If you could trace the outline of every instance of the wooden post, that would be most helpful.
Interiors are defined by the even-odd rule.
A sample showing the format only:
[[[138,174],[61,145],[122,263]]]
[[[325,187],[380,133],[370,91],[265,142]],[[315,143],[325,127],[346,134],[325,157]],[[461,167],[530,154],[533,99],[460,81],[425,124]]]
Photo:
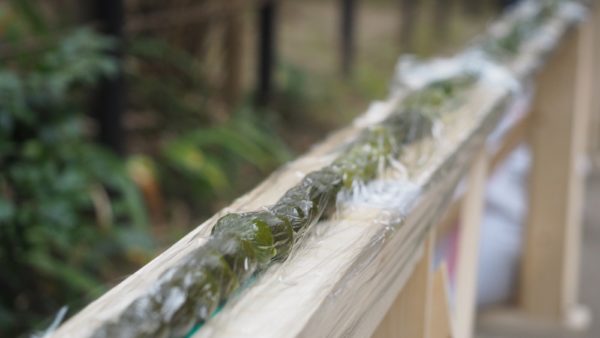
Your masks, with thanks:
[[[103,79],[99,85],[93,101],[92,114],[95,118],[97,122],[99,131],[98,140],[117,154],[122,154],[125,150],[124,134],[122,124],[122,117],[125,106],[125,90],[122,66],[122,43],[124,19],[124,9],[123,0],[107,1],[99,0],[95,0],[93,4],[93,18],[98,21],[101,29],[104,33],[111,36],[117,40],[118,45],[111,53],[118,63],[118,73],[110,79]]]
[[[593,79],[592,90],[597,93],[600,88],[600,65],[598,62],[600,59],[600,2],[594,1],[592,8],[593,12],[591,18],[592,22],[593,40],[593,50],[592,63],[595,63],[590,73]],[[590,134],[589,143],[589,153],[591,157],[595,162],[596,166],[600,168],[600,95],[593,95],[591,106],[591,121],[589,130]]]
[[[473,335],[476,296],[479,237],[484,205],[485,184],[487,179],[489,163],[489,159],[485,148],[480,151],[468,174],[467,181],[468,186],[461,212],[461,225],[459,239],[458,263],[455,284],[455,309],[454,309],[456,329],[456,337],[469,338]]]
[[[341,62],[341,70],[343,75],[347,77],[351,76],[352,68],[354,63],[355,49],[355,36],[356,4],[356,0],[340,0],[341,11],[340,30],[340,38],[341,46],[340,50]]]
[[[273,77],[276,61],[276,24],[277,6],[276,1],[265,1],[260,7],[258,15],[258,55],[257,78],[256,99],[257,105],[266,105],[269,101],[272,94],[273,86]]]
[[[378,327],[372,337],[375,338],[389,338],[400,337],[423,338],[428,337],[429,323],[429,306],[431,294],[432,278],[432,263],[434,246],[433,242],[435,238],[432,234],[428,234],[428,238],[425,242],[423,256],[417,265],[410,278]]]
[[[577,150],[582,160],[589,156],[591,127],[596,117],[594,112],[596,100],[595,83],[597,81],[595,73],[598,68],[595,62],[596,42],[598,38],[596,32],[598,29],[596,18],[597,12],[590,13],[585,23],[578,28],[580,31],[578,35],[579,42],[577,60],[577,86],[575,102],[575,110],[582,116],[578,120],[582,125],[580,128],[586,132],[575,135],[581,139],[577,141],[579,149]]]
[[[530,201],[520,288],[520,305],[529,316],[556,322],[562,322],[570,318],[577,305],[581,225],[581,208],[583,193],[583,176],[581,161],[585,146],[587,117],[586,100],[590,100],[589,85],[585,79],[585,59],[588,52],[586,29],[576,28],[565,39],[563,44],[545,67],[538,79],[538,90],[533,107],[529,139],[533,157],[530,181]]]
[[[430,312],[431,317],[429,322],[430,326],[429,334],[429,338],[452,338],[457,337],[454,333],[449,301],[448,280],[446,265],[443,262],[436,270],[433,276]]]

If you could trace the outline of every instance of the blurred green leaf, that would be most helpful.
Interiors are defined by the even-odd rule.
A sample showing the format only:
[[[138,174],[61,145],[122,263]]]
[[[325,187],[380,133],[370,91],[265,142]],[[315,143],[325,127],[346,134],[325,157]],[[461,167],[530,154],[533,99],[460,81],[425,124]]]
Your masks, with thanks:
[[[101,283],[91,276],[89,276],[82,272],[81,269],[75,268],[63,263],[62,261],[55,259],[47,254],[42,252],[32,252],[27,258],[27,263],[40,271],[60,280],[70,287],[85,293],[94,292],[98,292],[99,289],[105,289]]]
[[[14,211],[14,206],[11,202],[0,197],[0,226],[11,219],[13,217],[15,210]]]
[[[146,210],[138,189],[128,176],[123,161],[87,139],[85,129],[89,90],[101,80],[114,75],[120,66],[107,52],[116,47],[115,42],[87,28],[73,30],[57,40],[45,39],[50,45],[37,53],[19,54],[17,62],[6,62],[0,65],[0,173],[0,288],[0,331],[12,336],[21,328],[29,326],[34,318],[54,310],[52,304],[64,305],[94,295],[111,276],[120,276],[124,267],[140,263],[140,258],[155,245],[149,232]],[[20,32],[7,39],[0,30],[0,39],[18,49],[23,39],[45,35],[34,33],[45,28],[36,19],[34,1],[11,1],[18,6],[15,19],[26,22],[6,24]],[[15,322],[9,322],[3,314],[20,311],[26,313],[15,317]],[[25,300],[30,304],[26,311],[15,307]]]

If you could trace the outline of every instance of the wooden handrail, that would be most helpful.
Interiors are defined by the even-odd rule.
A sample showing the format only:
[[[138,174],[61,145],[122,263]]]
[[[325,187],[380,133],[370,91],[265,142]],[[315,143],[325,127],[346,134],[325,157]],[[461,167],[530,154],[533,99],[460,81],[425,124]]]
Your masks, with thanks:
[[[489,168],[497,165],[485,151],[485,140],[498,124],[514,94],[506,84],[480,81],[471,88],[457,107],[440,118],[444,126],[435,139],[427,139],[407,146],[400,160],[405,165],[410,179],[399,185],[393,180],[384,180],[387,189],[382,192],[394,191],[394,204],[360,203],[338,210],[337,216],[316,225],[317,230],[305,238],[285,263],[276,264],[264,272],[195,333],[193,337],[290,337],[345,336],[366,337],[376,332],[396,337],[415,327],[421,337],[429,337],[434,331],[441,336],[467,338],[472,334],[474,303],[474,286],[477,236],[475,232],[481,219],[483,187]],[[360,135],[365,126],[358,123],[335,133],[307,154],[276,172],[259,186],[201,225],[147,265],[84,309],[56,331],[52,337],[90,337],[100,327],[118,318],[128,305],[149,292],[166,270],[178,264],[205,243],[217,219],[227,212],[253,211],[274,203],[305,174],[329,164],[343,146]],[[431,251],[435,244],[434,228],[453,201],[451,197],[457,184],[470,167],[470,182],[463,210],[465,245],[462,251],[456,289],[461,298],[457,303],[458,316],[436,312],[432,309],[440,304],[447,308],[447,293],[444,287],[445,273],[443,268],[432,274]],[[518,53],[500,61],[499,66],[520,82],[535,80],[554,50],[566,44],[580,29],[574,16],[555,15],[543,22],[523,41]],[[378,115],[391,115],[403,102],[406,92],[400,91],[375,107]],[[510,31],[524,12],[517,9],[496,23],[489,34]],[[394,308],[405,309],[410,302],[421,304],[418,309],[424,313],[413,316],[386,316]],[[399,329],[377,329],[384,317],[383,326],[388,327],[386,320],[403,319]],[[401,293],[405,285],[423,285],[424,289],[406,294]],[[517,141],[505,142],[496,158],[502,157]],[[430,327],[439,324],[450,332],[440,332]],[[518,140],[523,135],[518,125],[513,130]],[[531,128],[531,123],[523,122],[522,129]],[[431,318],[436,318],[449,322],[433,323]],[[423,322],[410,322],[410,318],[422,318]],[[415,277],[428,282],[414,284]],[[424,151],[428,155],[424,158],[418,155]],[[394,175],[393,168],[386,172]]]

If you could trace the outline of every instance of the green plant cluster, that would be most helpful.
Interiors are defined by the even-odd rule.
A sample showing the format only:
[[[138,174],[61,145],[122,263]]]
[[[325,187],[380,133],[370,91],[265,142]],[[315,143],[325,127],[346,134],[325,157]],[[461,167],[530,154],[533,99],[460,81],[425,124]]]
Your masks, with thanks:
[[[310,226],[320,219],[327,209],[333,205],[339,190],[370,181],[400,155],[402,147],[431,135],[434,116],[438,116],[455,104],[476,81],[476,76],[468,74],[433,83],[410,95],[395,113],[380,124],[365,131],[330,165],[306,175],[300,183],[287,191],[273,206],[260,211],[228,214],[218,220],[207,243],[190,255],[182,265],[169,269],[160,279],[155,291],[134,301],[119,318],[97,329],[92,337],[98,338],[113,337],[181,337],[188,333],[197,323],[208,319],[220,304],[226,301],[230,295],[242,285],[248,282],[251,276],[265,269],[273,262],[284,260],[288,257],[294,244]]]
[[[291,158],[290,153],[277,134],[273,122],[267,118],[267,112],[258,110],[246,102],[232,108],[229,116],[217,116],[214,107],[218,92],[206,83],[207,76],[198,58],[179,47],[158,38],[139,36],[128,41],[125,71],[129,82],[130,113],[151,122],[149,126],[133,132],[134,141],[153,146],[142,150],[144,163],[154,169],[169,201],[183,201],[196,213],[204,216],[213,212],[215,200],[232,198],[255,183],[258,178]]]
[[[185,195],[191,201],[202,201],[232,190],[238,185],[247,187],[253,182],[242,182],[248,177],[241,172],[245,166],[251,166],[264,174],[290,158],[289,152],[275,134],[266,129],[266,124],[261,122],[250,112],[242,110],[228,121],[214,126],[193,128],[164,143],[155,166],[160,167],[163,174],[162,178],[166,186],[173,190],[172,194]]]
[[[145,209],[136,187],[129,179],[120,160],[88,140],[85,107],[90,88],[100,80],[114,74],[118,66],[105,52],[114,46],[112,41],[87,29],[79,29],[58,38],[44,39],[44,45],[3,61],[0,71],[0,212],[0,332],[10,336],[46,319],[63,305],[78,304],[104,291],[104,281],[117,279],[134,264],[138,265],[147,260],[152,241],[147,234]],[[5,29],[6,39],[15,50],[23,47],[26,34],[22,32],[23,27]]]

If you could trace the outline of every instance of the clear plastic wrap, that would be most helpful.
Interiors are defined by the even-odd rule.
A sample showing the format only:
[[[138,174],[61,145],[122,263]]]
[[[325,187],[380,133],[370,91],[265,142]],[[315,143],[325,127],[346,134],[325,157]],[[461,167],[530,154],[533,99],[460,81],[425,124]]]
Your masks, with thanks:
[[[342,189],[337,198],[336,213],[316,224],[286,262],[271,268],[260,275],[257,282],[248,286],[241,297],[235,297],[221,311],[196,333],[196,337],[367,336],[362,323],[370,323],[369,316],[382,316],[381,310],[387,307],[383,302],[392,301],[398,285],[403,283],[419,251],[420,243],[429,229],[443,213],[454,189],[469,162],[469,158],[483,141],[484,135],[494,126],[501,111],[491,107],[481,110],[480,102],[467,102],[466,97],[477,89],[469,87],[465,92],[455,97],[457,101],[444,108],[443,113],[439,118],[444,125],[437,140],[429,136],[404,145],[401,152],[373,179],[356,183],[349,189]],[[494,113],[481,115],[476,112],[493,109]],[[466,103],[472,107],[463,114]],[[392,110],[388,118],[395,116]],[[471,85],[479,88],[478,82]],[[426,129],[433,130],[430,124]]]
[[[340,145],[329,151],[320,169],[302,173],[301,180],[276,198],[273,203],[250,211],[228,213],[218,218],[204,242],[162,273],[155,283],[112,317],[92,329],[88,335],[95,338],[112,337],[181,337],[194,334],[198,336],[277,337],[286,331],[291,336],[312,336],[319,330],[321,335],[343,336],[350,333],[360,336],[360,324],[386,307],[385,294],[403,282],[419,250],[422,237],[441,215],[470,158],[501,117],[504,105],[512,93],[520,92],[520,82],[533,71],[532,60],[538,63],[557,41],[540,44],[523,59],[522,48],[528,48],[532,40],[541,39],[539,32],[547,21],[556,19],[561,28],[553,37],[558,38],[575,19],[575,7],[569,3],[526,1],[499,24],[492,28],[487,39],[455,57],[422,63],[406,58],[399,62],[388,101],[374,105],[368,114],[355,122],[355,129]],[[370,278],[378,281],[372,292],[381,292],[377,300],[361,291],[360,286]],[[372,303],[371,315],[353,308],[348,301]],[[277,315],[287,311],[297,313],[297,322],[277,321]],[[570,8],[571,14],[563,14],[563,6]],[[331,331],[342,326],[348,331]],[[318,275],[317,271],[328,271],[327,275]]]
[[[333,163],[320,169],[309,173],[296,185],[287,191],[275,204],[260,211],[227,214],[218,219],[206,244],[188,256],[183,263],[168,270],[162,275],[156,287],[148,294],[132,303],[125,311],[125,315],[96,331],[92,337],[144,337],[153,336],[176,337],[183,336],[197,324],[204,321],[241,286],[248,282],[253,276],[275,262],[284,260],[289,256],[293,246],[336,202],[341,191],[346,195],[370,195],[364,188],[368,182],[399,166],[397,162],[404,148],[423,139],[432,137],[434,121],[464,98],[466,91],[476,83],[477,76],[469,72],[442,80],[435,81],[420,89],[410,92],[394,111],[380,123],[366,128],[351,142],[342,149]]]

